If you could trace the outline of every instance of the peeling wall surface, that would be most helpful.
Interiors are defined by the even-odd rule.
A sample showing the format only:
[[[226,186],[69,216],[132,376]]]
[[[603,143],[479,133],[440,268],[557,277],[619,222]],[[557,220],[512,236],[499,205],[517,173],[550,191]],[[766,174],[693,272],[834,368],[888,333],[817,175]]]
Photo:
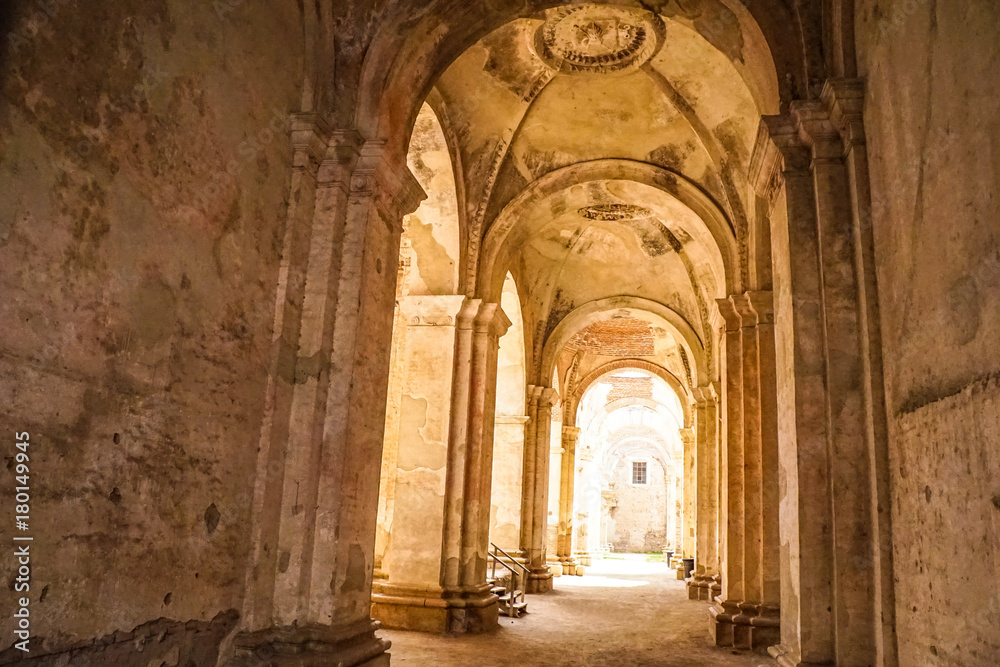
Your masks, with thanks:
[[[156,664],[213,664],[219,642],[234,626],[247,562],[252,489],[290,167],[285,116],[295,108],[302,67],[301,16],[294,2],[249,7],[164,0],[155,2],[57,2],[45,11],[26,2],[4,8],[0,148],[0,431],[31,433],[33,572],[33,652],[45,652],[109,638],[76,658],[90,664],[117,664],[116,651],[130,647]],[[5,612],[0,627],[5,649],[15,624]],[[12,475],[2,475],[0,495],[13,498]],[[15,592],[4,586],[2,608],[14,609]],[[13,559],[0,563],[5,582],[13,577]],[[12,524],[2,522],[0,541],[10,544]]]
[[[1000,404],[998,327],[1000,323],[1000,205],[995,188],[1000,181],[1000,128],[995,111],[1000,92],[1000,5],[972,0],[899,2],[869,0],[858,4],[857,25],[861,73],[867,81],[865,126],[872,169],[873,220],[884,343],[890,442],[896,606],[901,665],[985,664],[1000,654],[1000,586]]]

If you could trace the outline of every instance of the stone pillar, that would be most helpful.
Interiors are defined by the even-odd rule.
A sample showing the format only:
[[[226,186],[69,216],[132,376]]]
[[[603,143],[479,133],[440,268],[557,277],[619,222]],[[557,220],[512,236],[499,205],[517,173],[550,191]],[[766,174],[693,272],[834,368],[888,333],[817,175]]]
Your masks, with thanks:
[[[576,471],[576,444],[580,429],[576,427],[563,425],[562,430],[562,449],[560,479],[559,519],[557,543],[557,557],[563,568],[563,574],[576,574],[576,563],[573,557],[573,526],[574,486]]]
[[[388,627],[437,632],[470,632],[495,630],[499,607],[486,582],[486,555],[488,544],[495,380],[498,340],[509,324],[498,305],[456,295],[402,297],[399,304],[407,315],[406,379],[398,458],[395,518],[384,568],[387,579],[375,582],[371,613]]]
[[[724,323],[721,362],[724,381],[722,398],[724,435],[722,449],[720,473],[721,502],[720,507],[721,551],[721,593],[710,611],[710,631],[717,646],[733,646],[735,641],[733,620],[740,612],[738,605],[744,600],[743,564],[744,516],[743,439],[744,435],[743,424],[741,322],[735,308],[729,299],[717,299],[717,309]]]
[[[382,564],[383,582],[375,582],[376,600],[384,590],[393,590],[403,586],[432,590],[440,585],[441,553],[440,535],[443,530],[448,437],[450,418],[457,318],[466,298],[460,295],[402,297],[398,299],[406,333],[407,344],[400,360],[403,377],[399,420],[400,424],[396,453],[394,520],[389,529],[389,543]],[[407,627],[406,606],[384,608],[376,601],[372,608],[375,616],[389,626]]]
[[[851,201],[853,263],[857,292],[865,439],[867,465],[869,473],[867,493],[872,537],[870,555],[873,584],[873,604],[871,614],[875,624],[874,633],[876,664],[885,667],[898,665],[895,611],[889,453],[879,309],[876,281],[869,172],[863,119],[864,85],[860,79],[836,79],[827,81],[821,96],[842,139]]]
[[[726,337],[737,349],[727,351],[727,383],[733,380],[734,363],[739,363],[742,466],[740,490],[742,497],[742,534],[741,567],[732,567],[725,561],[723,584],[725,591],[727,574],[741,573],[742,598],[737,599],[729,592],[713,610],[716,644],[759,650],[779,641],[779,609],[777,507],[778,500],[776,414],[774,387],[773,322],[770,292],[748,292],[719,301],[719,309],[726,322]],[[731,527],[734,519],[730,514],[726,521]],[[733,557],[733,550],[728,550],[725,558]],[[736,435],[730,423],[729,435]],[[729,487],[730,500],[735,490]]]
[[[695,572],[688,585],[689,599],[711,600],[715,597],[712,592],[718,575],[718,473],[716,464],[718,457],[718,393],[713,383],[695,389],[696,455],[697,497],[695,512],[695,521],[697,537],[695,555]]]
[[[265,647],[276,662],[296,660],[296,664],[388,665],[387,643],[373,635],[378,624],[370,618],[370,597],[394,299],[402,216],[414,209],[424,194],[401,158],[387,155],[381,142],[363,140],[355,131],[333,131],[315,114],[299,114],[292,118],[293,169],[289,207],[276,298],[270,367],[254,487],[251,566],[247,569],[240,631],[233,641],[233,664],[250,664]]]
[[[574,490],[574,510],[577,520],[575,524],[576,533],[574,554],[576,562],[585,566],[591,566],[594,555],[600,555],[600,518],[601,507],[599,483],[597,489],[593,488],[589,475],[593,470],[594,449],[585,442],[581,445],[578,438],[577,443],[577,453],[576,476],[584,487],[580,490]]]
[[[521,517],[520,548],[522,556],[526,561],[529,557],[534,529],[534,508],[536,453],[536,441],[538,421],[538,400],[542,389],[534,385],[528,385],[526,391],[526,411],[528,419],[525,424],[522,475]]]
[[[520,544],[521,526],[521,509],[523,481],[523,465],[525,426],[528,419],[528,415],[497,415],[494,421],[494,465],[491,496],[491,523],[490,540],[509,553],[515,554]]]
[[[860,119],[861,96],[858,82],[829,82],[821,100],[792,102],[789,114],[763,118],[750,167],[755,188],[771,207],[777,377],[779,462],[783,493],[780,509],[782,643],[770,650],[780,664],[895,664],[887,468],[877,310],[875,302],[866,169]]]
[[[696,481],[696,452],[695,431],[693,427],[689,427],[678,430],[683,444],[683,476],[681,488],[682,510],[682,549],[685,558],[694,558],[696,549],[696,532],[695,523],[697,486]]]
[[[552,590],[552,574],[548,568],[546,554],[546,537],[548,510],[549,467],[551,430],[551,411],[557,397],[554,388],[542,387],[532,392],[536,399],[536,426],[533,430],[534,438],[534,464],[533,477],[530,481],[533,486],[531,513],[531,539],[528,551],[529,580],[527,586],[527,593],[544,593]]]

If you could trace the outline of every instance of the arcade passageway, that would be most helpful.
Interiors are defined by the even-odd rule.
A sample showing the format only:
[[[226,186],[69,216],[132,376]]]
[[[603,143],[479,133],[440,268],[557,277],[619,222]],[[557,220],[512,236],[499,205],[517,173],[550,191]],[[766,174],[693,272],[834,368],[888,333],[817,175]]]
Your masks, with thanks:
[[[1000,665],[1000,196],[1000,3],[984,0],[267,0],[7,0],[0,14],[0,432],[31,438],[18,452],[8,436],[0,498],[30,515],[30,587],[15,590],[22,564],[1,557],[0,664],[281,667],[495,664],[915,667]],[[631,561],[648,569],[633,575],[608,569]],[[0,545],[15,543],[11,524],[0,521]]]

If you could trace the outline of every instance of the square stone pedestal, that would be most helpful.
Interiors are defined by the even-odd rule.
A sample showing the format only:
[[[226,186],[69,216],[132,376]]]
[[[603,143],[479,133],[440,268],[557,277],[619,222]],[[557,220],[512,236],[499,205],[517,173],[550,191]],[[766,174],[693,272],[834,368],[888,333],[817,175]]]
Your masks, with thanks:
[[[553,589],[553,574],[547,569],[542,570],[533,570],[529,572],[525,593],[537,594],[551,592]]]
[[[757,651],[762,651],[780,642],[780,622],[777,608],[769,608],[753,603],[716,600],[715,604],[709,609],[710,623],[710,632],[715,646],[736,648]]]
[[[387,628],[440,633],[473,633],[494,632],[498,627],[499,611],[498,598],[490,592],[490,587],[484,583],[483,588],[471,591],[450,592],[439,589],[422,589],[375,582],[372,597],[372,616]]]

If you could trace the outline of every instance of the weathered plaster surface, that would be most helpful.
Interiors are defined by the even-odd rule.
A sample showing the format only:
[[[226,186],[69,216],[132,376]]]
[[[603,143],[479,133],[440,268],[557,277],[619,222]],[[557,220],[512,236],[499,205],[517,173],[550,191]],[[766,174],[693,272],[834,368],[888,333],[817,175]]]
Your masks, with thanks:
[[[870,0],[859,4],[857,18],[860,66],[867,83],[865,124],[872,170],[873,219],[884,342],[890,441],[894,554],[900,665],[995,664],[1000,658],[996,630],[1000,617],[1000,461],[997,457],[1000,359],[996,331],[1000,321],[1000,230],[996,183],[1000,181],[1000,130],[995,111],[1000,91],[1000,9],[995,4],[962,0],[955,2],[894,2]]]
[[[249,501],[258,439],[290,159],[284,116],[295,107],[301,71],[300,18],[294,2],[216,12],[212,3],[55,2],[55,14],[38,26],[41,11],[25,2],[13,9],[9,29],[25,39],[14,44],[4,36],[0,141],[0,293],[0,428],[31,433],[32,506],[31,531],[37,552],[31,588],[37,653],[58,650],[153,621],[172,632],[197,632],[171,621],[209,624],[219,613],[239,608],[249,537]],[[216,646],[235,621],[226,616],[197,639]],[[176,644],[179,654],[201,662],[208,654]],[[13,625],[8,614],[0,623],[6,647]],[[9,498],[13,477],[4,475],[0,489]],[[0,527],[0,539],[10,541],[10,524]],[[1,565],[8,579],[13,560]]]

